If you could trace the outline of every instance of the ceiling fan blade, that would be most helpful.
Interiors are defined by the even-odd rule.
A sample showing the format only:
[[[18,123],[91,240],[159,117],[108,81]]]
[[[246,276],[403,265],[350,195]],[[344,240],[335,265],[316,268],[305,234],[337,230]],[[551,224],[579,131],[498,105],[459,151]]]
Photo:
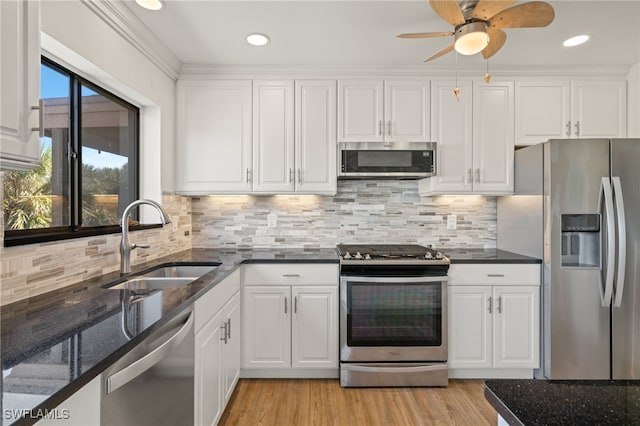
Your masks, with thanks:
[[[488,29],[489,40],[489,44],[482,50],[482,54],[485,59],[488,59],[498,52],[505,42],[507,37],[506,33],[500,29],[492,28]]]
[[[454,43],[452,43],[447,46],[439,51],[435,54],[428,58],[424,60],[424,62],[428,62],[446,54],[454,50]]]
[[[398,38],[413,39],[431,38],[438,37],[451,36],[455,33],[451,32],[430,32],[426,33],[406,33],[397,35]]]
[[[446,21],[455,26],[464,23],[465,19],[462,13],[462,11],[458,3],[454,0],[430,0],[430,4],[433,10],[441,17]]]
[[[501,11],[512,5],[517,0],[480,0],[476,5],[472,13],[472,17],[483,20],[487,21]]]
[[[494,28],[509,28],[544,27],[550,24],[553,20],[555,15],[553,7],[546,2],[538,1],[526,3],[509,8],[500,12],[490,20],[490,26]]]

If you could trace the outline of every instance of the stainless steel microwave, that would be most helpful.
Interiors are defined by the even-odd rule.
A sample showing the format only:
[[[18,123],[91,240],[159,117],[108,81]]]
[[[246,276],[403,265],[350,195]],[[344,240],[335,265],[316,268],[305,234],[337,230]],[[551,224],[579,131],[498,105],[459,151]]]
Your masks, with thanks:
[[[339,152],[338,177],[345,179],[383,178],[416,179],[434,176],[436,172],[435,164],[436,148],[436,142],[396,142],[392,143],[372,142],[345,142],[339,144]]]

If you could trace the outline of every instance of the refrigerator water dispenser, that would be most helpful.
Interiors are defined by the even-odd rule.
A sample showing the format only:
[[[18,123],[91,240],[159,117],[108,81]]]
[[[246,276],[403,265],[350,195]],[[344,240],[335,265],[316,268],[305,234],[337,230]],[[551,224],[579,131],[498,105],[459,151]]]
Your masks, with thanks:
[[[584,268],[600,268],[600,218],[599,214],[562,214],[561,251],[563,267]]]

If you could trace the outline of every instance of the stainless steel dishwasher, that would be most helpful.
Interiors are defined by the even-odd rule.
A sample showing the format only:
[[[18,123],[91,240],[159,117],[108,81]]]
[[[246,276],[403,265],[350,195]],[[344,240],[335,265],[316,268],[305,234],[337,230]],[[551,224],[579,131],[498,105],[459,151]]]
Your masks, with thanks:
[[[160,328],[102,374],[101,425],[110,426],[170,425],[175,426],[185,425],[192,426],[194,421],[194,316],[191,307]],[[140,314],[144,309],[137,308],[136,314]],[[139,315],[142,321],[145,315]],[[123,330],[126,324],[123,320]]]

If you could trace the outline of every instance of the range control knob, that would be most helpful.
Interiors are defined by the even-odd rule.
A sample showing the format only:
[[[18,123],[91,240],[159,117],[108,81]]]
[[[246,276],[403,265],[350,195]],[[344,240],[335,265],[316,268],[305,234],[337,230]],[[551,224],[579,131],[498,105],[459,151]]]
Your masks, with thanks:
[[[440,252],[436,252],[435,257],[435,258],[439,260],[442,259],[443,259],[443,254]]]
[[[359,260],[362,259],[363,259],[363,257],[360,252],[357,252],[354,257],[354,258]]]
[[[425,255],[425,259],[432,259],[433,257],[431,253],[432,252],[427,252]]]
[[[364,256],[364,260],[371,260],[371,256],[369,254],[365,254]]]
[[[352,258],[351,254],[348,252],[347,252],[343,255],[343,259],[347,259],[347,260]]]

